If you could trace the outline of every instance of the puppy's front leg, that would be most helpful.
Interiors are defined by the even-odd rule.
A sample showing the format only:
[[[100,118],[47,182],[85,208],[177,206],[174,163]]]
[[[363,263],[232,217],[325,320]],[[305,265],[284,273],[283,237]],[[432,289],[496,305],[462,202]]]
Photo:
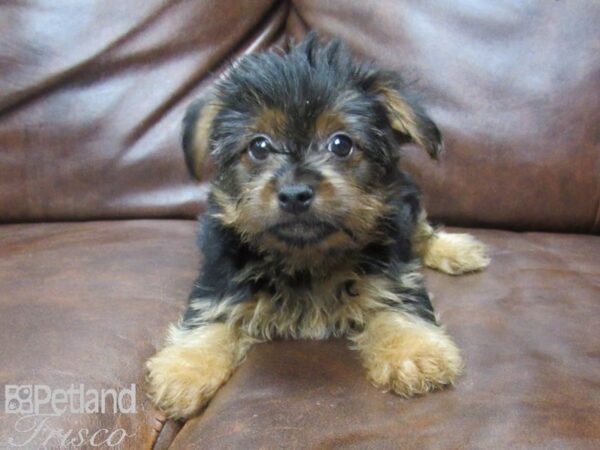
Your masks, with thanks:
[[[207,217],[203,222],[200,242],[205,262],[191,294],[187,310],[180,323],[171,327],[166,346],[146,363],[149,394],[154,402],[169,418],[186,418],[198,412],[213,396],[218,389],[231,375],[236,366],[241,362],[251,344],[256,341],[243,333],[235,316],[236,307],[242,310],[251,296],[251,287],[247,281],[236,281],[239,275],[240,258],[236,252],[236,244],[229,231],[225,229],[213,217]]]
[[[170,418],[186,418],[196,413],[210,400],[221,385],[228,379],[247,351],[248,345],[241,339],[237,330],[226,324],[215,322],[201,325],[195,328],[187,329],[177,325],[171,328],[167,345],[147,362],[149,393],[155,404]]]
[[[424,393],[453,383],[462,371],[462,362],[458,349],[450,337],[437,325],[430,323],[411,314],[398,311],[382,311],[374,314],[367,323],[363,331],[352,337],[355,347],[359,350],[370,381],[378,387],[392,390],[399,395],[407,397]]]

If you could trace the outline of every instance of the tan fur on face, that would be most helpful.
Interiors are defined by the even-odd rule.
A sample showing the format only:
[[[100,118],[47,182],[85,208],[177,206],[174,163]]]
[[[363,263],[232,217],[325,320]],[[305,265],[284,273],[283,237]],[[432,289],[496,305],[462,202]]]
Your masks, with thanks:
[[[249,347],[248,342],[240,339],[236,331],[220,323],[215,323],[186,331],[176,327],[171,328],[167,346],[146,362],[149,393],[153,401],[167,416],[175,419],[188,417],[199,411],[212,397],[217,390],[230,376],[233,370],[243,357]]]
[[[258,133],[265,134],[269,136],[281,136],[285,135],[285,131],[287,124],[287,119],[285,114],[280,109],[264,107],[257,116],[250,128],[253,132]]]
[[[346,129],[346,124],[344,120],[344,115],[334,110],[328,110],[321,113],[317,118],[315,122],[315,131],[320,138],[325,138],[338,131]]]
[[[220,189],[213,188],[213,194],[216,202],[221,207],[221,212],[214,215],[223,225],[232,227],[238,231],[242,239],[246,242],[251,242],[254,237],[264,232],[265,227],[274,219],[273,211],[277,211],[277,202],[273,185],[271,181],[272,176],[269,170],[245,184],[238,198],[234,198]]]
[[[345,226],[353,231],[354,236],[360,244],[376,238],[372,233],[380,218],[385,216],[387,209],[383,199],[384,195],[380,192],[368,192],[348,178],[334,169],[326,166],[322,168],[321,173],[323,177],[319,191],[324,191],[325,195],[319,195],[315,198],[314,205],[323,217],[333,219],[343,215]]]
[[[450,233],[434,230],[426,219],[425,213],[421,212],[413,241],[415,249],[427,267],[452,275],[459,275],[464,273],[482,270],[489,265],[490,261],[486,246],[471,235],[464,233]]]
[[[355,250],[377,237],[373,234],[379,220],[387,211],[382,192],[367,192],[331,167],[324,165],[320,171],[323,177],[311,209],[320,219],[331,223],[342,224],[346,231],[340,229],[316,244],[303,247],[291,245],[266,232],[267,228],[281,221],[281,214],[275,193],[272,176],[273,168],[267,167],[264,172],[248,181],[237,198],[233,198],[217,188],[213,189],[213,196],[222,210],[213,216],[226,226],[232,226],[244,241],[265,252],[275,251],[285,255],[285,263],[292,269],[314,267],[327,262],[330,250],[342,252]],[[277,156],[267,163],[275,165]]]
[[[234,223],[239,220],[239,215],[237,211],[235,202],[228,194],[221,190],[213,187],[213,193],[216,203],[221,207],[221,212],[213,214],[214,219],[215,218],[225,225],[230,226]]]
[[[391,390],[400,395],[408,397],[425,393],[437,388],[454,383],[461,372],[463,366],[459,351],[452,339],[439,327],[424,321],[413,315],[394,311],[382,311],[371,317],[363,331],[350,337],[355,347],[360,353],[364,364],[367,369],[369,379],[378,387]]]

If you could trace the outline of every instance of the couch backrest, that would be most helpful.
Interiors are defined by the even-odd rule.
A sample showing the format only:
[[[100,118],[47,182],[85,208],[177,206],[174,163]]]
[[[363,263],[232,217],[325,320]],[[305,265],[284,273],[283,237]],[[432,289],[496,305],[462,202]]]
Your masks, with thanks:
[[[331,0],[173,1],[147,0],[92,0],[84,2],[34,1],[0,5],[0,221],[28,221],[163,217],[192,217],[203,209],[208,183],[194,183],[187,174],[179,146],[180,121],[185,108],[236,55],[286,42],[290,36],[299,38],[310,28],[345,39],[357,53],[404,73],[420,91],[426,107],[445,135],[447,153],[437,164],[415,148],[407,147],[404,164],[423,187],[427,209],[433,218],[451,224],[523,229],[600,232],[600,4],[596,2],[547,2],[451,0]]]

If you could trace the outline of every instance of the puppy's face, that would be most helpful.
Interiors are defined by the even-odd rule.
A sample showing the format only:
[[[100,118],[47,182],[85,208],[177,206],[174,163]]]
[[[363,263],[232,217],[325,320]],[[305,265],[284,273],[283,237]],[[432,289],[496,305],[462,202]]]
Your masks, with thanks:
[[[434,124],[403,94],[401,81],[395,76],[372,67],[355,64],[347,51],[338,42],[323,46],[312,36],[282,57],[273,53],[248,56],[238,61],[218,83],[211,98],[197,102],[189,110],[184,123],[184,146],[188,167],[199,177],[204,157],[210,153],[217,163],[218,171],[214,184],[213,195],[218,208],[216,215],[225,225],[234,227],[244,240],[265,251],[274,251],[290,256],[307,258],[359,248],[372,238],[379,222],[386,214],[391,187],[397,177],[398,145],[413,140],[435,157],[441,149],[440,134]]]

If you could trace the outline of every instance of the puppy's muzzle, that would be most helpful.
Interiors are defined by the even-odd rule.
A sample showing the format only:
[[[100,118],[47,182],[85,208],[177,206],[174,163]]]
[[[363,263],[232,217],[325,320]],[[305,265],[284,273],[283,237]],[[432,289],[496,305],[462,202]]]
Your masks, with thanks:
[[[278,200],[280,209],[291,214],[299,214],[308,210],[314,198],[315,194],[314,190],[309,184],[288,184],[280,187],[278,191]]]

